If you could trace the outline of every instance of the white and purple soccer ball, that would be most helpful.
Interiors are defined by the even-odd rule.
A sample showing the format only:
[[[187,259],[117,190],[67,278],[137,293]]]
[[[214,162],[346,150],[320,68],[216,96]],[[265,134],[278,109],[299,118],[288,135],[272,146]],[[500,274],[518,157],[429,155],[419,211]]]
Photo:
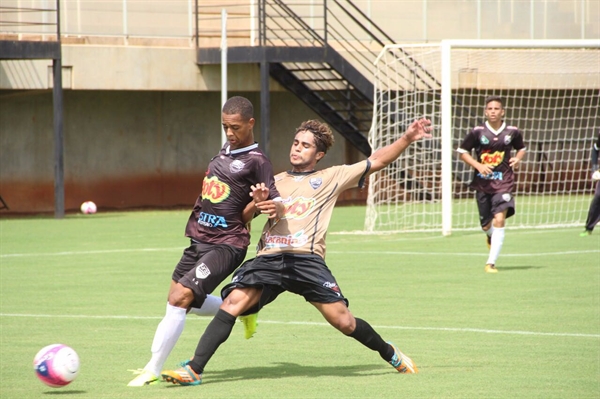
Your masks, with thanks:
[[[46,385],[57,388],[65,386],[72,382],[77,377],[79,370],[79,358],[76,352],[69,346],[62,344],[53,344],[43,348],[38,352],[34,358],[33,364],[36,376]]]
[[[95,203],[91,201],[86,201],[84,202],[83,202],[80,208],[81,212],[84,214],[92,214],[96,213],[97,209],[97,207]]]

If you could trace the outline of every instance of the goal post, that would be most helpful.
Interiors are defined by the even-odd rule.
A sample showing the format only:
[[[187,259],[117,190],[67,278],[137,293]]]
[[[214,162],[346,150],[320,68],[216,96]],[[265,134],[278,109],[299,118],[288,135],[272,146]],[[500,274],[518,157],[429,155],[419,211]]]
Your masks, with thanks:
[[[504,99],[506,111],[505,122],[522,130],[528,153],[516,174],[515,194],[517,213],[510,221],[510,226],[532,228],[583,225],[593,189],[589,171],[589,155],[594,135],[600,127],[600,40],[449,40],[434,44],[392,45],[384,47],[375,63],[374,80],[375,91],[373,121],[368,140],[374,150],[393,142],[415,118],[424,116],[431,119],[435,128],[433,139],[421,141],[408,148],[400,158],[387,168],[370,176],[365,223],[365,230],[375,232],[441,231],[445,236],[454,231],[479,229],[478,215],[473,192],[468,187],[474,171],[459,160],[456,149],[470,129],[484,122],[484,101],[487,96],[500,95]]]

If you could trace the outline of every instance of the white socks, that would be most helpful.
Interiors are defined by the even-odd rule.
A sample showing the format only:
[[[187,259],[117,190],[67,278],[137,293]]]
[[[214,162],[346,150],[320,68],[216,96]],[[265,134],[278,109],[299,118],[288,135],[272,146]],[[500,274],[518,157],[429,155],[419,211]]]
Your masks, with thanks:
[[[166,309],[166,313],[164,317],[157,327],[151,349],[152,353],[151,359],[143,369],[149,371],[159,377],[164,363],[174,347],[184,328],[186,317],[186,309],[173,306],[167,303]]]
[[[500,252],[503,245],[505,234],[505,227],[499,228],[494,228],[493,226],[489,229],[492,230],[493,228],[493,233],[491,236],[491,247],[488,259],[486,264],[491,264],[495,265]]]
[[[214,316],[219,311],[220,306],[223,302],[221,298],[217,296],[211,295],[207,295],[206,299],[200,308],[196,308],[192,307],[189,312],[198,316]]]
[[[489,237],[492,237],[493,233],[495,228],[494,228],[493,224],[494,223],[490,224],[490,228],[486,231],[484,229],[484,233]]]
[[[166,308],[166,313],[164,317],[157,327],[151,349],[152,353],[151,359],[144,369],[160,377],[163,365],[177,342],[184,328],[186,319],[186,309],[173,306],[167,303]],[[201,316],[214,316],[222,303],[222,298],[208,294],[201,308],[191,308],[190,313]]]

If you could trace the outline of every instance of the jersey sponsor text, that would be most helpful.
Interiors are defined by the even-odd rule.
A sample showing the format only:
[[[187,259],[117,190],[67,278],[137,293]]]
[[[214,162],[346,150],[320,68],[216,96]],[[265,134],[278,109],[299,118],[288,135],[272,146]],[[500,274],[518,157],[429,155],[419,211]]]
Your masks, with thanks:
[[[211,176],[213,177],[203,179],[202,192],[202,199],[207,200],[213,203],[219,203],[223,201],[229,197],[230,191],[230,187],[225,183],[220,181],[216,176]]]

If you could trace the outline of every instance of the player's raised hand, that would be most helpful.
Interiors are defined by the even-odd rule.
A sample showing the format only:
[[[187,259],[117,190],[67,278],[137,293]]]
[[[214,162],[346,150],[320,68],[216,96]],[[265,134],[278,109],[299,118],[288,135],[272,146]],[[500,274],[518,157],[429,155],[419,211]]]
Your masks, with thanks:
[[[431,120],[424,118],[413,121],[406,131],[404,135],[405,138],[412,142],[419,140],[423,138],[431,138],[432,136],[430,132],[432,132]]]
[[[258,183],[254,185],[251,185],[251,190],[250,195],[254,200],[255,203],[258,203],[264,201],[268,198],[269,192],[269,188],[263,183]]]

